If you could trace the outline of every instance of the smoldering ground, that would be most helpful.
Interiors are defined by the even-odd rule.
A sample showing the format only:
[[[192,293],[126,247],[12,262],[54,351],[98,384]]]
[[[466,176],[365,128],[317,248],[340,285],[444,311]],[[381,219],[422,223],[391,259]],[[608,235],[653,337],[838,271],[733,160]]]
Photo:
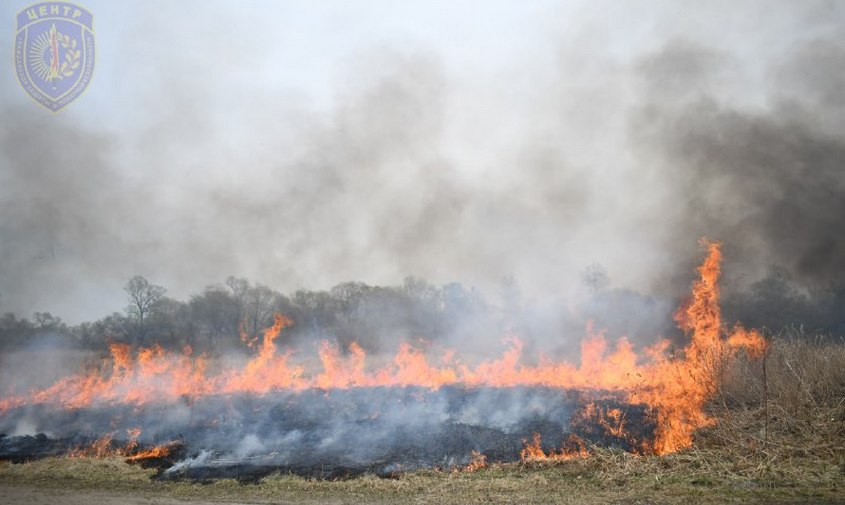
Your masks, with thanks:
[[[0,431],[8,432],[11,426],[29,423],[50,436],[0,436],[0,456],[7,460],[24,460],[67,452],[87,446],[104,433],[112,433],[117,447],[126,443],[131,429],[140,429],[140,436],[135,439],[142,447],[170,441],[175,454],[162,465],[159,477],[202,479],[225,477],[255,479],[277,470],[310,476],[334,478],[369,472],[381,474],[431,467],[452,468],[468,465],[473,450],[495,461],[514,461],[532,432],[542,435],[546,448],[558,448],[573,432],[596,444],[634,450],[636,441],[652,438],[654,427],[641,407],[605,400],[602,405],[623,406],[629,419],[642,423],[633,433],[621,438],[591,430],[592,426],[569,423],[574,411],[584,405],[578,393],[563,394],[556,388],[479,388],[448,387],[435,390],[413,387],[407,388],[361,388],[329,391],[313,390],[296,393],[275,393],[259,397],[241,395],[198,399],[195,403],[135,406],[107,406],[80,411],[58,411],[46,406],[30,406],[9,411],[0,422]]]

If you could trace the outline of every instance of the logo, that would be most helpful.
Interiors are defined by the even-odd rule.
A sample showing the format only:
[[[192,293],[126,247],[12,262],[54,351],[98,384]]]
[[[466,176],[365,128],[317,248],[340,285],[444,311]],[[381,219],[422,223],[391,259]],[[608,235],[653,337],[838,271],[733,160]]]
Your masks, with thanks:
[[[18,79],[25,91],[36,101],[53,112],[57,112],[74,100],[85,90],[91,80],[95,59],[95,50],[93,28],[93,16],[84,8],[65,2],[43,2],[29,7],[18,13],[15,47],[15,63]]]

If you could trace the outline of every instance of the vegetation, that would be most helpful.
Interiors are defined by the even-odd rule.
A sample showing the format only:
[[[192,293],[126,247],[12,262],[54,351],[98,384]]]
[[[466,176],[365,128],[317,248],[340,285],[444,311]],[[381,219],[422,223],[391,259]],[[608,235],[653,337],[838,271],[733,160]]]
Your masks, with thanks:
[[[581,278],[587,297],[574,313],[562,307],[550,318],[548,308],[533,307],[524,301],[519,286],[512,277],[503,277],[498,294],[490,299],[476,289],[453,283],[437,286],[417,277],[409,277],[399,286],[371,286],[357,281],[339,284],[327,291],[300,290],[286,294],[244,279],[231,277],[181,301],[168,297],[166,288],[137,275],[126,283],[126,306],[123,312],[114,313],[95,321],[70,326],[48,312],[35,312],[29,320],[9,312],[0,316],[0,353],[24,348],[45,334],[68,347],[100,351],[112,340],[136,346],[155,343],[177,351],[189,344],[195,352],[216,355],[244,349],[243,340],[252,340],[273,323],[273,313],[282,313],[296,323],[282,335],[282,343],[335,339],[345,349],[353,340],[369,352],[404,339],[422,336],[431,341],[447,338],[460,342],[464,336],[518,334],[529,342],[582,330],[586,321],[591,320],[614,336],[625,334],[635,343],[651,343],[656,335],[683,339],[669,315],[677,305],[670,300],[659,300],[630,290],[613,288],[602,265],[587,266]],[[782,329],[798,325],[800,333],[845,335],[845,288],[807,291],[796,284],[783,269],[772,268],[768,275],[743,291],[729,290],[723,298],[723,319],[728,322],[741,321],[746,327]]]
[[[356,282],[343,283],[327,291],[298,291],[288,296],[258,283],[254,285],[244,279],[229,277],[223,285],[210,286],[184,302],[167,297],[165,288],[151,283],[137,275],[126,284],[127,306],[123,313],[115,313],[94,322],[70,326],[48,313],[35,313],[32,321],[8,313],[0,318],[0,352],[23,348],[38,335],[60,335],[67,346],[96,350],[105,349],[106,341],[121,341],[135,346],[156,343],[166,348],[177,349],[189,344],[195,351],[213,354],[244,348],[242,341],[254,339],[263,329],[272,325],[274,312],[284,314],[297,324],[283,336],[289,340],[335,338],[344,347],[354,340],[365,349],[374,349],[383,341],[395,342],[403,337],[424,335],[434,340],[457,331],[460,323],[478,314],[478,320],[488,320],[491,330],[501,315],[475,291],[454,283],[436,287],[418,278],[408,277],[400,287],[378,287]]]

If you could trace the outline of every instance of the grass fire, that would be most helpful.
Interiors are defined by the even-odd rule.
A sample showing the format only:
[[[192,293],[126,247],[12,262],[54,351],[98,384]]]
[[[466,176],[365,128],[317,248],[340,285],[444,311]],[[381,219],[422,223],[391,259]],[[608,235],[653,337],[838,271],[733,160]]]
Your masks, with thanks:
[[[845,505],[845,234],[845,4],[823,0],[756,2],[466,1],[219,1],[50,3],[0,2],[0,51],[8,65],[0,95],[0,428],[0,504],[289,504],[596,503],[667,505],[749,503]]]
[[[279,344],[279,336],[295,322],[277,313],[257,343],[243,337],[253,356],[237,367],[191,351],[171,352],[158,345],[136,348],[112,342],[108,357],[87,370],[61,379],[46,388],[2,399],[2,430],[8,434],[24,423],[43,434],[0,437],[0,458],[19,463],[51,457],[122,458],[128,463],[154,469],[159,480],[233,478],[251,482],[279,472],[329,480],[367,474],[390,476],[426,469],[473,472],[499,464],[550,464],[594,458],[608,450],[639,456],[664,456],[688,449],[702,429],[725,430],[708,407],[724,395],[731,374],[741,367],[762,370],[770,344],[758,330],[722,324],[718,283],[722,259],[720,243],[702,240],[706,254],[688,299],[674,315],[688,342],[680,347],[662,339],[638,352],[624,336],[613,343],[590,327],[581,343],[579,364],[539,356],[526,363],[522,344],[516,336],[506,337],[500,357],[473,363],[446,349],[424,348],[404,342],[385,363],[370,365],[366,351],[352,341],[344,353],[326,340],[317,345],[316,360],[297,360],[297,350]],[[768,413],[758,427],[768,429]]]
[[[117,417],[131,423],[153,411],[158,415],[189,406],[193,412],[208,411],[207,418],[188,416],[175,430],[191,434],[187,443],[195,453],[209,449],[231,460],[230,447],[219,447],[221,442],[189,440],[209,426],[220,440],[241,440],[250,435],[258,445],[272,424],[275,407],[281,407],[295,419],[309,419],[308,409],[325,402],[326,426],[315,426],[313,432],[331,427],[335,412],[344,417],[355,412],[354,428],[344,428],[340,447],[352,440],[372,437],[369,431],[384,433],[399,415],[437,426],[419,426],[453,437],[453,430],[493,428],[484,420],[496,414],[483,404],[515,403],[508,394],[530,399],[492,445],[467,440],[473,451],[502,453],[510,431],[529,425],[531,417],[557,424],[559,438],[574,428],[574,434],[600,444],[605,441],[639,454],[666,454],[691,446],[694,431],[714,423],[702,408],[717,392],[727,363],[741,353],[759,359],[765,351],[765,339],[756,331],[736,326],[723,335],[720,316],[718,282],[721,258],[720,243],[705,242],[708,252],[693,286],[691,300],[675,314],[681,327],[690,334],[690,342],[671,359],[668,354],[669,342],[662,339],[638,356],[624,337],[611,344],[600,334],[589,334],[582,343],[580,365],[552,361],[542,355],[535,366],[521,363],[522,344],[515,336],[508,339],[508,348],[497,359],[471,364],[450,353],[436,362],[422,350],[403,343],[387,365],[368,370],[364,349],[352,342],[345,356],[325,340],[318,346],[319,368],[313,370],[295,362],[295,349],[280,349],[276,342],[290,320],[276,313],[274,326],[266,329],[254,355],[242,368],[221,368],[186,349],[180,354],[169,353],[159,345],[133,350],[123,344],[110,344],[111,355],[98,369],[64,378],[45,389],[0,401],[7,431],[34,408],[41,411],[34,422],[47,420],[46,410],[65,409],[77,422],[59,418],[37,428],[71,438],[86,424],[113,408]],[[308,428],[277,426],[271,438],[289,443],[269,442],[268,455],[286,450],[300,455],[313,440]],[[386,466],[380,471],[401,467],[404,458],[394,460],[397,448],[410,443],[424,445],[435,440],[405,440],[411,434],[397,433],[395,442],[388,442],[381,452],[363,460],[365,469],[380,461]],[[243,416],[245,408],[265,421],[242,432],[226,432],[233,418],[226,411],[244,400],[235,417]],[[458,462],[462,455],[454,449],[411,467]],[[93,442],[92,454],[103,455],[111,437]],[[313,469],[324,468],[349,448],[338,448],[340,454],[314,462]],[[15,451],[15,439],[2,439],[7,451]],[[499,459],[514,459],[516,454],[501,454]],[[326,437],[330,440],[341,433],[336,430]],[[151,426],[156,433],[163,431],[163,426]],[[537,451],[540,437],[531,442]],[[317,445],[335,444],[321,439]]]

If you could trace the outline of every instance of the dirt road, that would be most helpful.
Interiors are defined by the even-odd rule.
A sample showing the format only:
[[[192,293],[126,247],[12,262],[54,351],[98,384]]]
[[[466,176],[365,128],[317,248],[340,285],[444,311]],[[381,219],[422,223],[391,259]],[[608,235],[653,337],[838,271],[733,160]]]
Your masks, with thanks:
[[[187,505],[210,505],[222,502],[212,502],[197,500],[184,501],[172,498],[136,495],[126,492],[107,492],[72,490],[67,491],[55,489],[41,489],[30,487],[0,486],[0,504],[7,505]],[[225,502],[229,505],[246,505],[245,503]]]

